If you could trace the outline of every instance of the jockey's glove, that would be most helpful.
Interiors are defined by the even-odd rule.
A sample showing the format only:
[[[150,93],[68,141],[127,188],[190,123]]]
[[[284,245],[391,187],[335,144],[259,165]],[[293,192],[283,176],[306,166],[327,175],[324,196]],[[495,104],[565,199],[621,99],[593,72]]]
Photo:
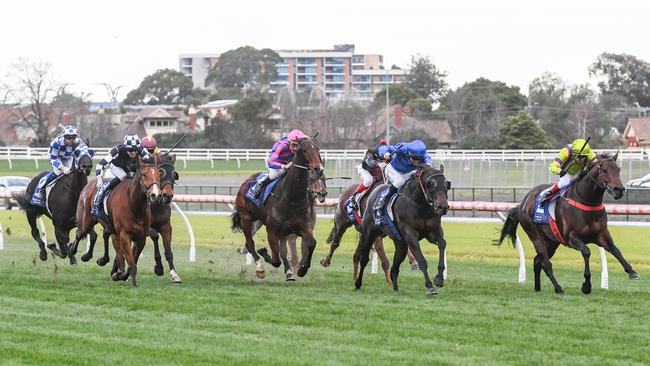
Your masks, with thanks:
[[[555,164],[554,164],[549,167],[549,172],[556,175],[560,173],[561,171],[561,167]]]
[[[102,181],[101,176],[97,176],[96,186],[98,190],[99,189],[100,189],[102,185]]]

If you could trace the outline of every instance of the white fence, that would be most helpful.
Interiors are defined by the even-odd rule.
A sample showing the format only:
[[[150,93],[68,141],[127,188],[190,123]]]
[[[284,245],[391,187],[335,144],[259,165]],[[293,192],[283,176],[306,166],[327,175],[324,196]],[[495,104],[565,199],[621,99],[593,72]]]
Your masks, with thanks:
[[[523,161],[550,160],[554,158],[557,153],[558,149],[550,150],[449,150],[437,149],[428,151],[432,158],[439,161],[458,160],[505,161]],[[259,160],[265,159],[269,151],[268,149],[174,149],[178,159],[187,160]],[[0,160],[16,160],[49,159],[48,148],[44,147],[36,148],[21,146],[0,147]],[[321,150],[324,159],[351,160],[361,160],[366,150]],[[650,150],[637,148],[620,150],[619,161],[628,160],[643,161],[647,160],[650,167]],[[92,147],[98,157],[106,154],[110,148],[104,147]],[[601,152],[607,152],[614,153],[618,150],[597,150]]]

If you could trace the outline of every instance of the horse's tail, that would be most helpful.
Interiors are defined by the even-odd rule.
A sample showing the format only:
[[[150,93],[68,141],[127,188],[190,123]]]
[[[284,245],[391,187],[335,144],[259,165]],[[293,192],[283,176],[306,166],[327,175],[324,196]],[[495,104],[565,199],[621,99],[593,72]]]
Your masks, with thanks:
[[[500,237],[499,239],[494,241],[494,245],[501,245],[506,236],[509,236],[514,248],[516,239],[517,231],[517,227],[519,224],[518,216],[519,208],[517,207],[512,207],[509,211],[505,222],[501,230]]]
[[[30,197],[27,192],[12,192],[11,195],[22,209],[27,211],[31,206],[30,201]]]
[[[238,211],[234,211],[231,216],[232,220],[232,224],[231,228],[233,232],[241,232],[242,230],[241,223],[241,219],[240,215]]]

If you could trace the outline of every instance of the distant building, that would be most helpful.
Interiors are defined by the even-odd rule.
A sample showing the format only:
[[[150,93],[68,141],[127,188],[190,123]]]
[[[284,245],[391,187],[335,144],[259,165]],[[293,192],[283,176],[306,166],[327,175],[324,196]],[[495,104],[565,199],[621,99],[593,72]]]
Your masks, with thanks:
[[[125,125],[129,133],[135,133],[141,136],[169,133],[182,132],[188,130],[188,118],[181,110],[167,110],[156,106],[152,106],[135,112],[128,113],[123,117]]]
[[[220,54],[210,53],[204,54],[181,54],[179,57],[179,71],[192,79],[193,85],[194,87],[205,88],[205,80],[210,70],[217,62]]]
[[[367,99],[372,99],[375,93],[389,84],[402,83],[407,71],[399,69],[385,69],[383,63],[383,56],[379,54],[355,54],[353,45],[349,44],[336,45],[331,49],[295,50],[275,50],[282,59],[280,63],[276,65],[278,76],[271,84],[272,89],[279,90],[285,87],[289,87],[295,90],[319,89],[328,97],[334,97],[346,94],[350,94]],[[192,78],[194,87],[204,88],[205,80],[209,70],[217,61],[220,54],[184,54],[179,56],[179,71]]]
[[[627,124],[623,133],[622,139],[625,144],[629,147],[650,147],[650,117],[644,117],[636,118],[632,117],[634,118],[629,118],[628,124]]]

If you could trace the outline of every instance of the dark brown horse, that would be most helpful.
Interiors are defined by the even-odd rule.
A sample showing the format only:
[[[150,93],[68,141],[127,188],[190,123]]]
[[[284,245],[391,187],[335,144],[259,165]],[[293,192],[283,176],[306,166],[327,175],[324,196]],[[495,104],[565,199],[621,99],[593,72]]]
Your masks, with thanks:
[[[49,244],[48,248],[55,254],[63,258],[68,257],[69,233],[76,225],[75,221],[76,215],[76,203],[92,169],[92,159],[90,155],[84,154],[75,160],[70,173],[59,178],[52,188],[46,203],[50,211],[44,207],[32,205],[30,199],[39,181],[47,172],[40,173],[32,179],[24,193],[18,194],[12,194],[18,203],[25,211],[31,230],[32,237],[37,241],[40,250],[39,258],[44,261],[48,258],[45,248],[45,244],[42,240],[36,222],[38,217],[44,215],[50,218],[54,227],[56,239],[60,249],[53,244]],[[94,231],[90,231],[91,238],[96,239],[97,235]]]
[[[146,161],[139,158],[137,162],[137,171],[134,177],[120,182],[110,194],[107,201],[108,215],[108,222],[103,219],[99,220],[104,229],[105,234],[110,233],[116,256],[111,276],[114,281],[120,280],[125,281],[130,275],[134,288],[136,285],[137,266],[132,249],[132,241],[136,248],[142,250],[151,221],[150,203],[156,202],[160,197],[160,178],[157,163],[154,159]],[[73,255],[77,252],[78,242],[85,237],[98,221],[95,217],[90,214],[94,192],[96,188],[95,181],[91,181],[82,191],[77,207],[77,220],[78,226],[75,239],[69,251]],[[125,269],[125,260],[129,267],[128,273]]]
[[[232,214],[232,231],[242,230],[246,239],[246,248],[252,255],[257,264],[256,273],[259,278],[265,278],[263,264],[264,259],[276,268],[283,264],[287,280],[294,280],[293,274],[287,259],[286,250],[280,253],[280,240],[291,234],[296,234],[302,238],[303,246],[303,253],[297,273],[302,278],[307,272],[311,265],[311,260],[316,243],[313,233],[315,218],[314,199],[316,198],[323,203],[327,193],[325,185],[323,165],[318,148],[313,141],[308,138],[299,139],[299,146],[295,153],[292,166],[287,171],[282,181],[275,186],[270,197],[266,201],[262,207],[258,207],[248,199],[245,195],[251,182],[255,180],[259,174],[255,174],[248,178],[242,185],[236,196],[235,207],[236,211]],[[253,236],[263,223],[266,227],[267,236],[272,255],[268,255],[265,247],[256,252]]]
[[[537,253],[534,259],[535,291],[541,291],[540,276],[542,268],[553,284],[556,293],[564,295],[564,291],[555,278],[550,260],[556,251],[561,242],[568,246],[581,252],[585,265],[584,276],[585,280],[581,289],[586,295],[591,292],[591,273],[589,267],[590,250],[586,244],[593,243],[602,247],[613,255],[621,264],[631,279],[639,279],[638,275],[624,258],[614,242],[607,227],[607,213],[603,205],[603,197],[606,190],[616,199],[621,199],[625,190],[620,178],[620,169],[616,163],[618,152],[615,156],[603,155],[598,156],[588,163],[565,196],[558,198],[555,209],[559,237],[552,232],[549,225],[535,224],[533,220],[536,198],[547,185],[540,185],[527,194],[519,206],[510,210],[499,239],[496,243],[500,245],[506,236],[510,236],[514,246],[517,226],[521,224],[534,246]]]
[[[359,273],[355,282],[355,288],[360,289],[362,285],[363,272],[368,262],[370,248],[377,237],[389,235],[395,244],[394,257],[390,273],[393,290],[398,291],[398,282],[399,268],[406,256],[409,248],[415,257],[424,277],[427,294],[432,295],[439,293],[429,278],[428,265],[419,245],[419,240],[426,238],[429,242],[437,244],[439,248],[439,254],[438,273],[434,280],[436,286],[442,287],[444,283],[444,259],[446,247],[446,242],[441,224],[441,217],[448,212],[447,192],[451,184],[445,179],[443,166],[436,170],[428,166],[424,166],[419,168],[414,177],[405,183],[394,202],[393,208],[395,225],[401,237],[397,236],[388,225],[383,224],[379,227],[374,226],[374,219],[372,214],[365,214],[362,220],[362,233],[356,253],[360,258],[360,266]],[[382,185],[371,193],[366,204],[367,208],[374,207],[375,202],[387,187]]]
[[[347,229],[353,225],[348,219],[345,207],[345,204],[355,191],[358,186],[357,184],[352,184],[341,194],[333,219],[334,225],[327,239],[327,243],[331,245],[328,255],[320,260],[320,264],[325,267],[329,267],[333,255],[339,246],[342,238]],[[378,236],[374,244],[374,248],[381,261],[382,268],[384,272],[386,282],[390,287],[390,264],[383,246],[383,240]],[[366,211],[366,206],[367,198],[375,188],[382,184],[384,180],[375,180],[362,197],[359,204],[362,217]],[[356,278],[358,273],[359,256],[354,254],[353,261],[353,282]],[[407,254],[412,267],[417,265],[409,250]],[[362,226],[358,223],[354,223],[355,228],[360,234]],[[417,269],[416,266],[411,268]]]

